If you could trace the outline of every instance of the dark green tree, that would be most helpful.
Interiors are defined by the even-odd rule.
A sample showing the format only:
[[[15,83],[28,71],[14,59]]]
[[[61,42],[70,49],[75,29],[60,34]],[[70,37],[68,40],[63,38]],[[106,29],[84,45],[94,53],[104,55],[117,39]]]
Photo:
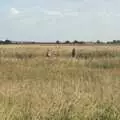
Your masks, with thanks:
[[[66,43],[64,44],[68,44],[72,43],[68,40],[64,42]]]
[[[102,42],[99,40],[97,40],[96,43],[99,44]]]
[[[60,44],[60,41],[58,40],[57,39],[56,44]]]
[[[72,42],[75,44],[80,42],[76,40],[75,40]]]
[[[5,40],[4,44],[11,44],[12,42],[11,41],[7,39],[8,40]]]

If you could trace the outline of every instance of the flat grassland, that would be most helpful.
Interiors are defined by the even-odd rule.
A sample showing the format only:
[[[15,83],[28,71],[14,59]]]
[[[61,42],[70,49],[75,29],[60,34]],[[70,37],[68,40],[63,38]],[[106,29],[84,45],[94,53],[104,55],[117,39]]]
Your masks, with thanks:
[[[28,45],[1,45],[0,48],[0,120],[120,120],[120,46],[61,46],[63,45],[54,46]],[[57,56],[53,56],[49,58],[46,57],[46,52],[48,48],[53,49],[57,54]],[[75,47],[77,52],[76,58],[71,58],[71,52],[73,47]]]

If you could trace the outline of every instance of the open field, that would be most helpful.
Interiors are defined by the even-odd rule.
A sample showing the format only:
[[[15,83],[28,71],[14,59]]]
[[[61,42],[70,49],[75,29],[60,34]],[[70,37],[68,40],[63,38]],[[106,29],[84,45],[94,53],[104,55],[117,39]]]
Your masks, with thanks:
[[[56,46],[24,45],[1,45],[0,48],[0,120],[120,120],[120,46],[62,46]],[[52,49],[57,52],[58,56],[54,57],[46,58],[46,52],[48,48]],[[76,59],[71,57],[71,51],[73,47],[75,47],[77,51]]]

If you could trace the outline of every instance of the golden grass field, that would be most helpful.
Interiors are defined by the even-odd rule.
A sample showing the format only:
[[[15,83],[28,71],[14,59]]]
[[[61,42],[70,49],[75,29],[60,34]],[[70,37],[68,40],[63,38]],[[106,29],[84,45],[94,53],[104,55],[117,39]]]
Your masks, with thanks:
[[[120,120],[120,46],[95,46],[61,46],[63,45],[55,46],[27,45],[1,45],[0,48],[0,120]],[[46,58],[46,52],[48,48],[52,49],[58,53],[57,57]],[[77,51],[77,55],[75,59],[71,57],[71,51],[73,47],[75,47]]]

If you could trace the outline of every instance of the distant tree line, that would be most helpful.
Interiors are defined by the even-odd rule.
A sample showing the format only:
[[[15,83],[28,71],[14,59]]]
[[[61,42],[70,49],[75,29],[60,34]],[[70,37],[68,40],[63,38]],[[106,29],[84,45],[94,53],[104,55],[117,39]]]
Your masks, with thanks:
[[[120,40],[114,40],[112,41],[108,41],[107,44],[120,44]]]
[[[8,39],[4,41],[2,40],[0,40],[0,44],[12,44],[11,40],[8,40]]]
[[[56,44],[61,44],[59,43],[66,44],[86,44],[84,43],[86,42],[82,41],[75,40],[72,42],[68,40],[64,41],[66,42],[61,42],[58,40],[57,39]]]
[[[98,40],[94,42],[88,42],[75,40],[71,42],[72,41],[66,40],[65,42],[61,42],[57,40],[56,43],[59,44],[61,43],[66,44],[85,44],[89,43],[94,44],[120,44],[120,40],[116,40],[105,42]]]
[[[58,40],[55,42],[35,42],[31,41],[33,42],[26,42],[28,41],[24,42],[20,41],[22,42],[14,42],[10,40],[7,39],[7,40],[2,41],[4,40],[0,40],[0,44],[90,44],[88,43],[93,44],[120,44],[120,40],[116,40],[105,42],[101,42],[103,41],[98,40],[94,42],[87,42],[83,41],[73,40],[74,41],[67,40],[63,42],[62,42]]]

